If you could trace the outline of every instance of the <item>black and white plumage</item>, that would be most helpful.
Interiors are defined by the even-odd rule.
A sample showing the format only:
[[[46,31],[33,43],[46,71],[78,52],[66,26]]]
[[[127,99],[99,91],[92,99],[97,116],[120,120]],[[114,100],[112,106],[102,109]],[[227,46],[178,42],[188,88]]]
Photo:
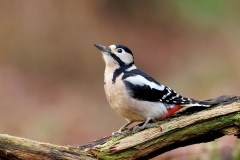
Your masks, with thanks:
[[[117,132],[120,133],[129,125],[134,122],[139,121],[144,121],[145,123],[139,128],[142,129],[153,126],[149,122],[150,120],[155,121],[164,119],[171,116],[177,111],[183,107],[200,106],[208,107],[212,104],[206,101],[201,101],[194,99],[184,97],[177,93],[173,90],[168,87],[161,84],[151,77],[142,71],[138,69],[134,64],[134,58],[132,53],[130,49],[125,46],[119,44],[111,45],[107,47],[98,44],[94,44],[102,53],[106,66],[104,76],[104,87],[107,99],[111,106],[114,110],[128,121],[128,123],[121,127]]]

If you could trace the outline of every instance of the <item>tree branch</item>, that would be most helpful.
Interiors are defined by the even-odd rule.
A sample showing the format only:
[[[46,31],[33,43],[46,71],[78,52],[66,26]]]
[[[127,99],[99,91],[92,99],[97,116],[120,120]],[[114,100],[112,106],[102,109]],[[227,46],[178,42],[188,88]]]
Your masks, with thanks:
[[[234,135],[239,137],[240,133],[240,107],[239,96],[222,96],[218,98],[206,100],[214,103],[214,106],[197,112],[191,109],[184,111],[173,118],[158,122],[155,124],[161,124],[163,131],[161,131],[157,128],[151,128],[135,133],[131,131],[127,131],[122,135],[114,137],[110,136],[78,146],[60,146],[44,143],[37,142],[21,138],[9,136],[10,135],[0,135],[0,159],[18,160],[19,159],[23,160],[34,159],[49,160],[56,159],[68,160],[77,159],[142,159],[151,158],[170,150],[180,147],[193,144],[212,141],[217,138],[227,135]]]

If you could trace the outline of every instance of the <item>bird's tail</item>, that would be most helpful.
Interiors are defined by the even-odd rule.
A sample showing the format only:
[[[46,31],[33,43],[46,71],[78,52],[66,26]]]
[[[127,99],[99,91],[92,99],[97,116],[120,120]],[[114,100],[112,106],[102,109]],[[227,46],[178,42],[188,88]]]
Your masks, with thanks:
[[[204,109],[206,107],[216,107],[216,106],[224,104],[224,105],[232,103],[240,100],[240,95],[233,96],[229,96],[223,95],[225,96],[221,96],[214,99],[201,100],[191,99],[191,103],[182,105],[180,105],[184,107],[177,112],[178,114],[187,112],[192,113],[190,112],[200,111]]]
[[[196,106],[209,107],[210,107],[214,105],[215,105],[219,104],[214,101],[210,100],[194,100],[197,102],[195,103],[199,105]]]
[[[186,108],[193,107],[198,107],[196,106],[203,107],[210,107],[214,105],[216,105],[220,102],[216,102],[216,101],[211,99],[205,100],[200,100],[188,98],[182,97],[182,100],[186,100],[180,103],[183,103],[178,105],[180,105],[184,107],[188,107]]]
[[[187,99],[189,100],[184,102],[186,103],[184,104],[179,105],[183,107],[175,113],[182,114],[180,113],[190,112],[190,113],[192,112],[204,110],[204,108],[209,107],[216,105],[216,102],[212,100],[199,100],[188,98],[184,98],[183,96],[183,99]]]
[[[227,104],[232,103],[239,100],[240,98],[240,96],[230,96],[224,95],[213,99],[201,100],[191,99],[192,103],[190,104],[183,105],[188,107],[193,106],[209,107],[216,106],[222,104]]]
[[[240,95],[233,95],[231,96],[225,95],[212,99],[209,99],[200,101],[199,100],[200,104],[212,106],[215,106],[223,104],[226,105],[226,104],[230,104],[232,103],[240,100]]]

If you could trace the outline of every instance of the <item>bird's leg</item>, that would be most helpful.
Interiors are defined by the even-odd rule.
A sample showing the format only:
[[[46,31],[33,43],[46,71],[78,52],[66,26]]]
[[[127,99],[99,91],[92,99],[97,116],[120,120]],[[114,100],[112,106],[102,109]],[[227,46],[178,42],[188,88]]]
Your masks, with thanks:
[[[147,119],[142,126],[136,125],[133,129],[134,132],[138,130],[139,131],[149,128],[156,127],[160,129],[161,132],[162,130],[161,126],[157,124],[152,124],[148,122],[152,120],[152,118],[147,118]]]
[[[126,127],[133,123],[134,122],[129,121],[121,127],[118,131],[112,133],[112,135],[114,135],[121,134],[123,130],[124,131],[126,128]]]

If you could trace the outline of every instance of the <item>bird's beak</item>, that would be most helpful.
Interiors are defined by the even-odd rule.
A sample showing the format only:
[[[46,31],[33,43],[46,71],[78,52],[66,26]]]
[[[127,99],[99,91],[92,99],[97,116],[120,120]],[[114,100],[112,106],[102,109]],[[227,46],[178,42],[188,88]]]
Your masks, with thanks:
[[[110,48],[108,47],[97,44],[94,44],[94,46],[100,50],[102,52],[107,52],[107,53],[111,52]]]

